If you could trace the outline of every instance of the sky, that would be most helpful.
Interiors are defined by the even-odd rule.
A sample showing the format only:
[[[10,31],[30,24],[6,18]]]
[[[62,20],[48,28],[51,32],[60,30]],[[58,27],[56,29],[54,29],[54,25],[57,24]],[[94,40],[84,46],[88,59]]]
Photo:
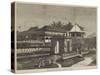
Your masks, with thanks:
[[[96,9],[95,7],[86,7],[70,6],[55,5],[39,4],[34,4],[30,3],[32,4],[26,3],[16,3],[16,26],[18,31],[23,31],[27,30],[31,27],[38,26],[38,27],[42,27],[42,26],[51,24],[53,21],[58,22],[56,21],[60,21],[65,24],[69,22],[72,22],[73,25],[77,24],[76,23],[85,28],[85,30],[87,33],[88,34],[92,34],[90,33],[96,32],[97,19],[96,14],[97,14]]]

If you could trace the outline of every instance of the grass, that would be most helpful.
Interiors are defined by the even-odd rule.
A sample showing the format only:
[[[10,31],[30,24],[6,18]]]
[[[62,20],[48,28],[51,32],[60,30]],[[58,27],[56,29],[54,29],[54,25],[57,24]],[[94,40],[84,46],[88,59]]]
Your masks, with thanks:
[[[55,64],[52,63],[51,64],[47,64],[45,66],[38,67],[38,62],[36,63],[36,61],[35,60],[33,61],[33,60],[30,60],[28,63],[25,63],[25,61],[22,62],[20,61],[20,62],[19,61],[17,66],[18,70],[27,70],[27,69],[43,69],[44,68],[45,69],[45,68],[57,68],[58,66]],[[84,60],[84,58],[78,56],[77,57],[74,57],[69,59],[64,59],[63,61],[62,59],[57,60],[57,62],[62,65],[62,67],[69,67],[72,66],[73,64],[76,64],[78,62]],[[35,62],[34,61],[35,61]]]

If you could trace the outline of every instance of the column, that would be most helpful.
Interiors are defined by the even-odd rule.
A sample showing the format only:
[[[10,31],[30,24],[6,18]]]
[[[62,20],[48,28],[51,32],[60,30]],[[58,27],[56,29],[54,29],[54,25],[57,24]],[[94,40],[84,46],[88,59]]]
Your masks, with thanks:
[[[67,39],[65,39],[64,42],[64,52],[68,52],[67,49]]]
[[[70,39],[70,51],[72,51],[72,39]]]
[[[59,41],[56,41],[55,49],[54,53],[55,51],[55,54],[58,54],[59,52]]]

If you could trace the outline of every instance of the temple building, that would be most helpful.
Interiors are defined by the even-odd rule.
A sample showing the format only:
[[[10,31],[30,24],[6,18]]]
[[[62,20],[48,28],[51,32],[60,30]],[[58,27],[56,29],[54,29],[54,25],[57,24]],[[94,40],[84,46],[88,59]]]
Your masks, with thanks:
[[[36,51],[40,51],[41,52],[37,53],[38,52],[34,53],[41,56],[44,55],[42,56],[47,55],[58,55],[62,56],[63,59],[66,59],[71,57],[78,56],[80,52],[78,51],[80,46],[79,44],[79,46],[75,46],[75,44],[78,44],[76,43],[81,41],[77,41],[77,38],[81,40],[81,38],[84,38],[84,34],[85,34],[84,30],[78,25],[76,24],[74,25],[69,29],[71,30],[62,29],[64,28],[58,29],[52,28],[51,26],[51,28],[48,26],[43,27],[45,28],[37,29],[33,30],[32,28],[27,31],[19,32],[17,32],[17,52],[20,53],[30,53],[34,51],[34,52]],[[22,56],[21,54],[20,57]]]

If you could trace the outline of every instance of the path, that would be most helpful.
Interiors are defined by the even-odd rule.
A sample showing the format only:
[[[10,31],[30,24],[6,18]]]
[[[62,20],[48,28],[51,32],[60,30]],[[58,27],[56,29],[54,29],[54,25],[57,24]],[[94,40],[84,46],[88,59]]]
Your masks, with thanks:
[[[74,67],[81,67],[89,65],[92,61],[93,61],[91,57],[85,57],[84,60],[77,63],[71,66]]]

